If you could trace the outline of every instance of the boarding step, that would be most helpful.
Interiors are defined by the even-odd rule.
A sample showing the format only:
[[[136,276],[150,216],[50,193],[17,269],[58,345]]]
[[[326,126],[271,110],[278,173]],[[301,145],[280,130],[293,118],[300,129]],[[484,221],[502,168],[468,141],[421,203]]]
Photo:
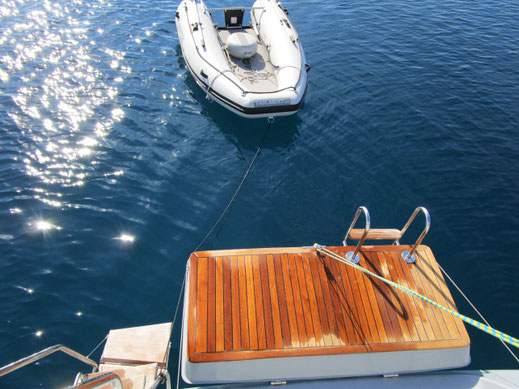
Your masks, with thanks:
[[[365,240],[399,240],[402,234],[400,230],[396,229],[370,229],[366,235]],[[365,229],[352,229],[349,233],[348,238],[355,240],[361,240],[365,232]]]
[[[102,364],[98,367],[100,372],[113,372],[120,376],[122,380],[123,379],[133,379],[140,380],[144,377],[143,383],[142,387],[137,385],[138,381],[134,384],[134,388],[141,388],[146,389],[151,388],[158,375],[159,372],[157,363],[153,363],[151,364],[140,365],[134,366],[129,366],[113,364]]]
[[[109,332],[101,359],[101,364],[141,365],[157,363],[160,369],[166,369],[168,360],[170,344],[169,341],[172,329],[172,323],[164,323],[153,325],[113,330]]]
[[[86,375],[80,375],[77,380],[78,388],[86,387],[91,388],[109,388],[116,387],[124,389],[152,389],[165,380],[170,347],[170,339],[172,328],[172,322],[153,325],[112,330],[109,332],[100,362],[99,371]]]
[[[417,207],[407,222],[401,230],[395,229],[372,229],[370,214],[366,207],[360,206],[357,210],[352,222],[346,233],[342,244],[347,247],[347,240],[350,239],[358,241],[354,251],[348,252],[346,258],[353,263],[358,263],[360,259],[359,253],[365,240],[393,240],[393,244],[399,245],[401,239],[415,218],[420,212],[424,214],[425,220],[425,226],[423,231],[410,250],[403,251],[401,255],[404,260],[409,263],[413,263],[416,261],[415,250],[421,243],[430,228],[430,218],[429,213],[425,207]],[[365,216],[365,225],[364,229],[356,229],[354,228],[361,213]]]
[[[110,372],[116,374],[120,379],[121,384],[123,389],[147,389],[152,387],[154,380],[148,381],[147,376],[144,374],[130,376],[126,377],[125,375],[126,373],[124,369],[118,369]],[[93,373],[85,375],[87,380],[92,380],[98,377],[101,377],[107,373],[107,371],[102,372]],[[100,387],[110,389],[115,386],[106,384],[105,386]],[[95,381],[91,383],[94,384]],[[96,386],[92,386],[95,388]]]

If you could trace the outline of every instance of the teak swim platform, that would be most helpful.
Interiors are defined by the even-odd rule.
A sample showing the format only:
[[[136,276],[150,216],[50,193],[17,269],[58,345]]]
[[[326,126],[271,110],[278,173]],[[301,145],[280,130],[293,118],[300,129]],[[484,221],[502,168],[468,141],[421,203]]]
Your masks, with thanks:
[[[315,248],[273,248],[195,252],[190,256],[187,272],[187,286],[184,307],[183,349],[183,377],[187,382],[199,383],[221,381],[263,380],[265,376],[278,380],[402,373],[460,367],[469,364],[470,339],[461,320],[332,258],[317,252]],[[402,260],[402,253],[412,250],[410,246],[391,245],[387,246],[361,246],[359,266],[417,292],[453,310],[457,309],[431,250],[422,244],[416,248],[414,264]],[[352,245],[326,248],[344,257],[356,249]]]

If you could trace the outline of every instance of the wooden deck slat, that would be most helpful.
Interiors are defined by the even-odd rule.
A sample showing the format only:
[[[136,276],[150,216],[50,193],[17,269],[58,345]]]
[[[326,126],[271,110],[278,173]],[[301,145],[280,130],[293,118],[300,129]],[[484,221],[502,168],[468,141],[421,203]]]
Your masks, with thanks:
[[[356,314],[349,301],[346,297],[341,282],[342,277],[337,269],[338,269],[336,261],[327,258],[326,264],[326,268],[330,273],[328,274],[332,277],[329,283],[331,296],[335,311],[340,333],[344,334],[341,338],[344,345],[353,345],[362,343],[356,333],[359,326],[356,318]]]
[[[426,248],[423,255],[427,256],[428,262],[434,265],[435,273],[436,278],[438,285],[442,285],[444,289],[448,289],[446,282],[439,267],[439,266],[434,258],[432,253],[430,249]],[[456,326],[458,336],[461,338],[466,330],[462,320],[451,315],[449,315],[453,320]],[[457,308],[451,295],[444,294],[445,299],[446,301],[445,306],[457,312]]]
[[[368,291],[367,287],[364,280],[367,276],[362,273],[358,271],[352,271],[350,275],[354,277],[359,289],[364,313],[365,312],[368,325],[372,339],[374,343],[381,343],[380,333],[375,318],[373,311],[373,308],[370,303]],[[362,260],[358,263],[365,268],[365,260],[361,259]],[[383,327],[381,332],[384,332]]]
[[[377,302],[372,283],[371,278],[366,275],[362,275],[362,279],[368,298],[368,303],[371,309],[376,325],[380,342],[387,343],[388,339],[384,322],[380,308]],[[369,258],[367,255],[364,255],[364,266],[367,270],[369,267],[368,262]]]
[[[400,293],[400,294],[405,302],[406,308],[409,313],[409,319],[408,317],[410,332],[411,330],[412,340],[415,341],[427,340],[427,337],[421,321],[412,320],[415,317],[420,317],[416,309],[414,300],[416,299],[404,293]],[[409,284],[404,271],[403,266],[406,262],[402,260],[395,260],[395,270],[397,271],[398,279],[398,283],[407,288],[412,289]],[[393,253],[395,255],[399,255],[394,253]]]
[[[274,340],[275,348],[279,349],[283,347],[283,339],[281,327],[281,323],[277,293],[276,278],[275,273],[273,255],[267,255],[267,259],[268,277],[270,289],[270,301],[272,309],[272,320],[274,332]]]
[[[315,260],[310,260],[306,259],[309,265],[309,271],[312,277],[315,294],[317,303],[318,313],[320,319],[323,338],[325,346],[331,346],[334,344],[332,335],[330,330],[324,297],[322,290],[319,274],[317,267],[319,262]]]
[[[256,255],[252,256],[252,261],[254,284],[254,292],[256,312],[257,326],[258,344],[258,348],[263,350],[267,348],[266,341],[265,318],[264,319],[263,300],[261,274],[259,264],[259,257]]]
[[[267,349],[275,349],[275,340],[273,323],[271,303],[268,272],[267,266],[266,255],[260,255],[260,271],[262,284],[263,294],[264,314],[264,318],[266,333],[266,339]]]
[[[240,319],[239,286],[239,274],[238,270],[239,262],[239,257],[231,257],[231,286],[232,318],[232,339],[233,351],[237,351],[241,349],[241,342]]]
[[[278,305],[280,310],[280,315],[282,335],[283,343],[284,347],[290,347],[292,346],[288,315],[287,300],[284,285],[282,267],[280,255],[274,255],[274,265],[277,290],[278,301]]]
[[[196,255],[191,255],[189,265],[189,289],[188,293],[192,301],[197,301],[198,259]],[[188,328],[196,328],[197,308],[197,304],[190,304],[188,307]],[[188,341],[187,346],[189,356],[195,354],[195,334],[190,331],[190,335],[187,340]]]
[[[427,262],[427,256],[421,256],[422,271],[424,271],[424,275],[427,279],[431,293],[431,299],[437,302],[442,305],[446,306],[447,303],[441,292],[438,289],[436,285],[436,277],[432,273],[428,263]],[[440,311],[437,320],[441,330],[443,338],[455,338],[455,334],[453,335],[449,329],[449,322],[454,323],[451,315],[443,311]],[[454,325],[453,332],[457,332]]]
[[[457,311],[457,308],[452,297],[444,292],[445,289],[448,289],[446,282],[443,276],[438,264],[434,259],[431,251],[427,248],[423,254],[428,258],[428,262],[431,266],[434,273],[435,279],[437,285],[442,286],[441,292],[443,300],[445,306],[453,310]],[[449,329],[454,336],[452,337],[461,338],[465,330],[462,320],[455,317],[445,312],[442,312],[447,319]]]
[[[433,300],[446,307],[449,307],[449,303],[448,303],[444,293],[442,292],[443,288],[441,287],[446,287],[446,285],[441,285],[435,273],[436,273],[432,266],[430,262],[430,258],[426,254],[421,256],[420,252],[418,255],[424,271],[425,275],[430,282],[431,288],[434,292],[434,296]],[[455,321],[453,316],[444,311],[440,311],[443,322],[443,326],[444,330],[443,333],[445,337],[449,336],[452,340],[458,338],[458,332]]]
[[[246,277],[247,287],[247,301],[249,324],[249,341],[251,350],[258,350],[258,335],[257,330],[256,309],[255,305],[254,284],[252,269],[252,261],[251,256],[245,256]]]
[[[317,305],[316,294],[315,289],[313,284],[313,280],[308,260],[307,254],[302,254],[301,259],[305,276],[309,301],[309,306],[313,324],[315,337],[316,342],[317,346],[323,346],[324,342],[321,324],[321,322]]]
[[[407,342],[411,341],[412,337],[411,332],[412,332],[407,319],[409,314],[408,310],[405,303],[405,294],[393,288],[389,288],[389,293],[392,303],[393,310],[398,320],[402,333],[403,339]],[[393,253],[388,253],[384,255],[391,276],[390,279],[394,282],[399,283],[398,274],[396,268],[394,265],[395,256],[394,258]]]
[[[290,279],[292,284],[292,288],[294,299],[294,306],[296,313],[298,329],[298,333],[301,347],[306,347],[308,343],[308,338],[302,303],[298,278],[296,265],[295,254],[288,254],[289,267],[290,273]]]
[[[207,297],[207,352],[216,352],[216,266],[214,258],[208,258],[208,277],[207,290],[208,288]]]
[[[239,296],[240,304],[239,302],[240,310],[240,323],[241,345],[241,350],[249,350],[250,345],[249,330],[248,306],[246,277],[245,260],[244,256],[238,256],[238,262]]]
[[[396,342],[405,342],[403,335],[397,315],[395,310],[393,301],[391,299],[391,293],[396,292],[390,286],[380,280],[376,280],[375,283],[377,283],[380,291],[380,295],[382,298],[381,303],[386,309],[395,337]],[[376,272],[379,276],[388,277],[390,278],[384,253],[378,252],[377,254],[379,267],[376,270]]]
[[[288,255],[284,254],[281,259],[283,276],[286,301],[289,323],[291,338],[291,342],[293,347],[300,347],[299,335],[298,331],[297,320],[291,281],[290,275],[289,262]]]
[[[356,319],[354,323],[355,334],[359,337],[362,344],[372,344],[372,339],[371,332],[369,327],[364,309],[361,303],[362,299],[360,296],[360,292],[358,288],[358,284],[355,279],[355,270],[343,265],[336,261],[335,262],[339,274],[341,274],[342,287],[347,291],[347,295],[343,297],[351,300],[352,312],[351,317]]]
[[[316,337],[313,325],[308,293],[302,260],[301,255],[296,255],[295,260],[298,280],[304,317],[306,330],[308,338],[307,341],[309,347],[316,347]]]
[[[329,281],[326,274],[325,265],[321,257],[317,260],[312,262],[316,262],[317,272],[321,284],[322,294],[323,292],[324,305],[327,314],[330,332],[330,337],[331,335],[333,345],[339,345],[343,343],[346,344],[346,342],[341,339],[346,339],[346,335],[345,331],[341,336],[337,322],[336,316],[334,312],[334,308],[328,285]]]
[[[216,314],[215,312],[216,328],[216,338],[215,351],[220,352],[224,350],[224,291],[223,284],[224,286],[223,271],[223,258],[218,259],[220,260],[216,260],[215,289],[215,306]]]
[[[203,353],[207,352],[207,258],[199,258],[198,261],[197,295],[197,311],[196,330],[195,349],[196,353]]]
[[[423,272],[420,267],[424,265],[421,263],[414,263],[414,266],[410,269],[412,269],[413,278],[420,280],[421,287],[421,291],[417,292],[423,295],[429,297],[434,300],[434,297],[431,290],[426,277],[424,277]],[[435,340],[442,339],[443,337],[442,331],[438,322],[438,316],[439,312],[434,312],[429,309],[429,304],[422,301],[427,317],[433,331],[434,338],[430,340]]]
[[[187,351],[190,362],[227,361],[243,359],[310,355],[465,347],[470,343],[463,323],[452,316],[420,300],[414,298],[327,256],[320,256],[312,249],[287,248],[268,251],[239,250],[236,255],[229,251],[198,252],[191,255],[189,270]],[[452,309],[456,308],[441,272],[430,250],[424,246],[418,247],[416,264],[407,264],[400,257],[403,246],[366,246],[362,248],[360,266],[392,280]],[[335,247],[334,250],[342,255],[353,248]]]
[[[421,339],[422,341],[433,340],[434,338],[434,334],[429,322],[426,314],[424,308],[423,301],[416,299],[412,299],[415,309],[418,314],[419,320],[415,320],[418,326],[422,325],[425,337]],[[415,264],[410,264],[402,260],[401,264],[408,286],[410,289],[418,292],[418,286],[413,277],[411,273],[411,269]]]
[[[222,257],[223,261],[223,285],[224,301],[223,299],[224,307],[224,350],[229,351],[233,349],[233,336],[232,313],[232,300],[231,277],[231,259],[228,257]]]
[[[374,291],[376,302],[380,312],[382,319],[386,336],[388,342],[397,342],[398,340],[394,330],[391,318],[386,305],[385,299],[385,295],[386,291],[381,286],[381,282],[371,277],[369,280]],[[379,269],[379,262],[378,253],[368,253],[364,252],[365,259],[366,269],[377,274],[380,273]]]

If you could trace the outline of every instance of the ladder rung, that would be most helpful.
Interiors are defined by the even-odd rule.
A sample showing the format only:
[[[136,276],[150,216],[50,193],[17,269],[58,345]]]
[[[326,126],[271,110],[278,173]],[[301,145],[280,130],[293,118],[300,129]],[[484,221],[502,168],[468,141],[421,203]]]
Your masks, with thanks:
[[[366,240],[397,240],[401,238],[401,231],[397,229],[370,229],[367,235]],[[360,240],[362,237],[365,231],[364,229],[352,229],[347,237],[354,240]]]

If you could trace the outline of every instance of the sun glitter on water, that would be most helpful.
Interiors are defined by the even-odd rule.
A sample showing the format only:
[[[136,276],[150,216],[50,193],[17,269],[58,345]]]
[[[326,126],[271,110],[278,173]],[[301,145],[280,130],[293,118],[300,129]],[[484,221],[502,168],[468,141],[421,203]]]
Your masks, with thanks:
[[[118,237],[114,238],[115,239],[120,241],[126,244],[130,244],[134,242],[135,240],[135,236],[129,234],[123,233]]]

